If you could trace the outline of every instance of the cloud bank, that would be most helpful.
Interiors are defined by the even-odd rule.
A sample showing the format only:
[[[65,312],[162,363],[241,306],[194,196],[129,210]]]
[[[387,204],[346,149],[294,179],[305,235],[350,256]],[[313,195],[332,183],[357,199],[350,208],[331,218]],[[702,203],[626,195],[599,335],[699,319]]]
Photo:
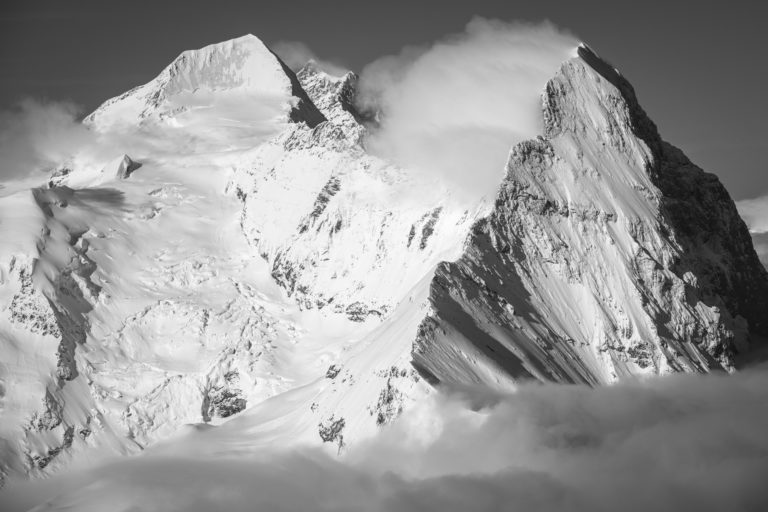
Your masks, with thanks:
[[[245,457],[194,455],[208,431],[179,441],[171,456],[151,453],[105,466],[68,480],[33,482],[21,492],[12,488],[4,498],[18,511],[58,485],[63,494],[36,510],[224,511],[281,510],[464,511],[468,510],[675,511],[764,510],[768,505],[768,490],[763,479],[768,472],[768,368],[762,367],[734,375],[681,375],[594,389],[581,386],[524,384],[512,395],[477,389],[435,398],[411,409],[373,441],[356,446],[340,460],[319,451],[272,452],[255,460]]]
[[[509,152],[513,145],[542,133],[541,94],[547,82],[571,55],[579,41],[548,23],[533,25],[475,18],[466,27],[464,33],[450,36],[429,47],[404,49],[399,55],[384,57],[367,66],[361,74],[360,101],[363,108],[381,111],[381,127],[368,142],[370,151],[420,171],[429,180],[447,178],[460,188],[473,194],[493,194],[502,177]]]

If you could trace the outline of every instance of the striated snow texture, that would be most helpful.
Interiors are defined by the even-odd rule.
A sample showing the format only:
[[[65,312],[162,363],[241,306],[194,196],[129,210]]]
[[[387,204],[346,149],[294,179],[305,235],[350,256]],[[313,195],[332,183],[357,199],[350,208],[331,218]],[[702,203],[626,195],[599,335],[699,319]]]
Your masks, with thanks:
[[[241,140],[254,142],[254,135],[271,136],[288,121],[305,122],[312,127],[324,121],[324,117],[309,99],[292,71],[255,36],[247,35],[229,41],[182,53],[153,80],[106,102],[84,120],[99,132],[118,131],[133,131],[137,128],[165,137],[172,137],[178,133],[195,134],[194,145],[188,144],[187,149],[209,147],[211,142],[230,145]]]
[[[65,165],[38,187],[0,189],[0,403],[1,475],[46,475],[74,461],[92,461],[111,453],[132,453],[180,433],[186,424],[209,432],[217,447],[248,454],[268,447],[318,443],[337,453],[370,436],[440,384],[483,383],[510,389],[521,379],[604,384],[629,376],[734,369],[736,353],[745,353],[755,334],[767,334],[768,277],[757,259],[747,231],[723,186],[662,140],[639,106],[628,82],[584,46],[530,94],[543,94],[543,136],[514,146],[495,201],[469,197],[448,183],[428,180],[365,151],[365,118],[354,106],[356,75],[332,77],[310,63],[295,76],[259,39],[249,36],[183,53],[154,80],[100,106],[85,123],[110,142],[127,133],[142,142],[97,166]]]
[[[768,278],[752,248],[747,229],[719,180],[693,166],[679,150],[662,141],[623,77],[582,45],[578,58],[567,61],[547,85],[543,100],[545,127],[543,137],[517,145],[512,154],[492,214],[474,225],[464,254],[459,260],[441,264],[431,285],[432,313],[422,322],[414,348],[414,363],[434,381],[468,383],[503,383],[507,378],[607,384],[628,375],[733,370],[735,353],[747,350],[749,332],[765,335],[768,306]]]

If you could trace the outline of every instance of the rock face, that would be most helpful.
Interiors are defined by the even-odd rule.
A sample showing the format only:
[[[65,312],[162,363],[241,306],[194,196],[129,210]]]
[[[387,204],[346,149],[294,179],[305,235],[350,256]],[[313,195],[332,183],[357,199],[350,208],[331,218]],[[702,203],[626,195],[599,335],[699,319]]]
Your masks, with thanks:
[[[136,170],[140,168],[142,164],[134,161],[127,155],[123,155],[114,161],[109,167],[103,171],[106,173],[110,173],[120,179],[127,179]]]
[[[356,88],[358,77],[355,73],[349,72],[340,77],[333,76],[319,69],[316,63],[311,61],[297,72],[297,78],[312,101],[329,121],[342,129],[350,140],[361,141],[364,134],[364,129],[362,124],[365,119],[355,105]]]
[[[0,196],[0,359],[1,363],[0,474],[47,475],[87,450],[132,454],[194,422],[215,425],[223,439],[232,416],[254,435],[237,446],[255,450],[275,444],[312,443],[340,451],[391,422],[440,383],[484,383],[508,388],[520,379],[601,384],[630,376],[734,369],[734,355],[748,349],[751,334],[766,334],[768,278],[756,258],[747,232],[724,188],[660,138],[623,77],[584,47],[558,70],[542,92],[543,135],[514,147],[494,203],[460,194],[449,184],[422,181],[412,172],[365,151],[366,119],[354,106],[356,76],[332,77],[310,64],[295,75],[258,39],[248,36],[182,54],[154,80],[102,105],[86,121],[112,141],[129,131],[137,153],[87,167],[70,161],[43,186]]]
[[[624,78],[585,47],[579,47],[579,58],[568,61],[547,85],[543,100],[545,131],[541,138],[522,143],[513,150],[492,214],[474,224],[463,257],[438,267],[430,290],[431,314],[422,322],[413,352],[415,365],[437,382],[500,382],[506,379],[536,379],[563,382],[609,383],[627,375],[733,370],[735,354],[749,346],[749,332],[764,334],[768,302],[768,278],[752,247],[747,229],[718,178],[699,170],[677,149],[662,141]]]

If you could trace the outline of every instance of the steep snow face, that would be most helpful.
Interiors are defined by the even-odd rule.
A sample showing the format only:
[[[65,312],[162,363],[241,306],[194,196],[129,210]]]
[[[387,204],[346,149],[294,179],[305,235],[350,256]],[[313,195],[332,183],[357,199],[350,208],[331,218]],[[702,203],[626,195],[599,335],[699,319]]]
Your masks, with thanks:
[[[184,135],[187,148],[198,152],[216,145],[227,147],[255,144],[279,132],[288,121],[303,121],[313,127],[325,119],[307,97],[292,71],[256,37],[248,35],[236,39],[194,50],[184,52],[153,80],[105,103],[84,121],[100,132],[133,131],[138,127],[166,138]]]
[[[483,210],[483,203],[471,204],[455,198],[449,188],[436,183],[427,188],[406,171],[365,153],[338,126],[327,123],[312,129],[299,126],[256,150],[246,158],[247,163],[236,172],[233,184],[244,205],[242,224],[246,234],[263,257],[270,263],[273,278],[305,308],[328,308],[359,320],[369,316],[385,317],[411,288],[440,261],[458,257],[467,229]]]
[[[72,461],[141,450],[189,423],[218,424],[251,409],[243,421],[253,433],[241,449],[256,448],[266,443],[327,443],[335,451],[392,420],[409,401],[430,391],[410,367],[410,341],[423,314],[426,284],[400,296],[404,304],[391,313],[387,324],[361,308],[345,311],[302,309],[274,282],[268,262],[261,257],[251,239],[244,237],[242,204],[221,166],[180,160],[172,166],[148,162],[126,180],[115,176],[96,187],[50,187],[2,198],[3,225],[2,292],[6,306],[0,313],[4,393],[0,454],[3,473],[44,475]],[[279,211],[274,211],[268,222],[279,222]]]
[[[8,396],[4,400],[2,471],[38,475],[103,452],[130,453],[165,438],[187,423],[217,424],[239,415],[253,434],[242,449],[269,443],[325,443],[336,451],[393,420],[408,403],[431,390],[410,366],[410,345],[425,310],[429,279],[437,262],[458,257],[466,231],[480,210],[452,200],[450,191],[437,185],[417,190],[405,171],[365,153],[356,137],[330,121],[318,124],[284,123],[278,136],[240,148],[184,153],[171,143],[149,147],[139,160],[123,156],[99,166],[63,168],[46,186],[3,202],[14,211],[23,198],[23,240],[0,254],[6,278],[3,289],[10,305],[0,316]],[[151,113],[138,123],[137,138],[152,139],[159,129],[174,131]],[[204,137],[195,126],[187,126],[190,135]]]
[[[465,253],[458,261],[440,264],[431,287],[432,313],[422,322],[414,349],[414,363],[436,381],[504,383],[510,379],[535,379],[565,382],[608,383],[624,376],[733,369],[735,353],[747,349],[749,327],[755,333],[764,333],[768,280],[749,242],[748,232],[719,181],[692,165],[679,151],[661,141],[653,124],[638,105],[630,85],[613,69],[582,46],[578,58],[567,61],[547,86],[544,98],[545,137],[519,144],[512,155],[492,214],[474,225]]]

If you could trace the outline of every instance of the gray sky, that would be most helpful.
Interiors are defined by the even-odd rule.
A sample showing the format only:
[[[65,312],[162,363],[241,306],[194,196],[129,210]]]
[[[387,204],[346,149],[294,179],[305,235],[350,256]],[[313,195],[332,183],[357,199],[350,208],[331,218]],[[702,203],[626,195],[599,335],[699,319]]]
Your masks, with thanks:
[[[104,100],[149,80],[182,51],[252,32],[270,45],[280,41],[303,41],[318,55],[357,71],[380,56],[397,53],[404,45],[427,44],[447,34],[461,31],[473,15],[508,20],[550,21],[573,32],[621,70],[633,84],[643,105],[659,126],[663,137],[681,148],[704,169],[718,174],[736,200],[768,194],[768,178],[761,149],[767,132],[768,99],[765,90],[764,24],[768,10],[761,2],[613,1],[550,1],[476,0],[465,2],[390,0],[385,2],[347,1],[273,2],[211,2],[169,0],[120,2],[96,1],[58,2],[5,0],[0,8],[0,105],[3,109],[24,97],[75,101],[87,113]]]

